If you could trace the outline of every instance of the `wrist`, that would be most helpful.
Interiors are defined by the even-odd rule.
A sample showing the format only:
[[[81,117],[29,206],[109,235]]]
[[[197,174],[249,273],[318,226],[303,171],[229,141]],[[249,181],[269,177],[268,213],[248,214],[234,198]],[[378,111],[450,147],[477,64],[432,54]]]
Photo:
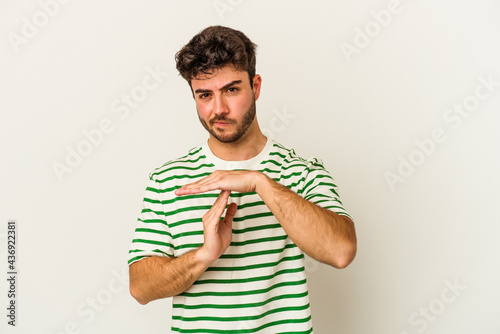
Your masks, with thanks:
[[[264,190],[271,180],[268,176],[261,172],[256,172],[255,181],[255,192],[261,196],[262,198],[262,192],[263,194]]]
[[[206,246],[202,246],[196,250],[194,256],[195,263],[200,266],[207,268],[215,261],[209,254],[205,247]]]

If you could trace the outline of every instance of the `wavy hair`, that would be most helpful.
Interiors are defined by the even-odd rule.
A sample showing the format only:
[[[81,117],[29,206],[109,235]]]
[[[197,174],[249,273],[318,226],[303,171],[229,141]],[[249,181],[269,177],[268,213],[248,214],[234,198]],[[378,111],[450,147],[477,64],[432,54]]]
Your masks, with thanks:
[[[219,26],[211,26],[206,28],[196,35],[175,55],[176,67],[182,77],[191,85],[191,80],[201,74],[209,75],[214,73],[214,70],[222,68],[228,65],[232,65],[236,70],[245,71],[248,73],[251,85],[255,75],[256,55],[256,46],[246,35],[239,31],[227,27]]]

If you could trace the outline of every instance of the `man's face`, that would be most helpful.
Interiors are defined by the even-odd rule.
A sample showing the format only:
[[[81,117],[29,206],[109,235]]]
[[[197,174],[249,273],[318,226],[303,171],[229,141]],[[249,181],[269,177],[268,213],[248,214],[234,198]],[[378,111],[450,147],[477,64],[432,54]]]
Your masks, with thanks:
[[[191,85],[200,121],[210,135],[219,141],[225,143],[232,143],[239,140],[253,130],[256,125],[254,121],[256,111],[255,102],[259,95],[261,78],[257,75],[254,77],[252,85],[250,85],[247,72],[235,70],[233,66],[228,66],[215,70],[213,74],[207,76],[203,74],[201,74],[191,80]]]

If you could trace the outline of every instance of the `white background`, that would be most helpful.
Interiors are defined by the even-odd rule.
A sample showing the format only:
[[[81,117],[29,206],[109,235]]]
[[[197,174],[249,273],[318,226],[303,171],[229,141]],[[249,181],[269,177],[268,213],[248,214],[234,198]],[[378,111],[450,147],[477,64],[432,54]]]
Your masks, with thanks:
[[[307,261],[315,333],[403,334],[424,333],[500,333],[499,203],[500,85],[500,4],[496,1],[374,1],[265,1],[261,0],[159,1],[135,1],[127,0],[50,2],[4,0],[0,4],[0,158],[0,265],[7,273],[6,226],[10,218],[18,221],[18,246],[17,327],[7,326],[7,281],[0,280],[0,333],[168,333],[171,300],[160,300],[141,307],[128,293],[126,258],[149,172],[166,161],[179,156],[206,139],[206,133],[199,124],[188,86],[175,70],[174,54],[195,34],[208,25],[221,24],[241,30],[258,45],[257,72],[263,76],[262,94],[257,104],[259,122],[274,139],[296,150],[300,156],[321,158],[336,180],[345,206],[355,219],[358,237],[358,253],[354,262],[343,271]],[[108,131],[90,146],[84,132],[92,132],[108,119]],[[160,72],[154,90],[141,87],[150,70]],[[135,105],[125,117],[122,95],[135,93]],[[466,119],[448,109],[469,102]],[[79,149],[87,154],[67,165],[69,150]],[[58,178],[53,165],[69,166]],[[441,132],[439,142],[430,143],[434,129]],[[496,82],[488,90],[480,78]],[[389,183],[387,175],[400,177]]]

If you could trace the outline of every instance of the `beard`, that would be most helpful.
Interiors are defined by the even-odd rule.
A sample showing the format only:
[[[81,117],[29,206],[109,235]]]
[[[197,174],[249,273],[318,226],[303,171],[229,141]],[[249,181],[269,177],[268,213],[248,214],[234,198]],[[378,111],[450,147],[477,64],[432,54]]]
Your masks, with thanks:
[[[217,116],[207,122],[198,115],[201,123],[206,130],[214,137],[219,141],[223,143],[232,143],[237,141],[243,137],[246,133],[255,119],[256,111],[255,98],[254,98],[251,105],[247,111],[243,115],[242,121],[237,127],[234,132],[227,132],[224,130],[218,131],[214,129],[214,122],[222,121],[231,124],[238,124],[235,120],[227,118],[223,115]]]

